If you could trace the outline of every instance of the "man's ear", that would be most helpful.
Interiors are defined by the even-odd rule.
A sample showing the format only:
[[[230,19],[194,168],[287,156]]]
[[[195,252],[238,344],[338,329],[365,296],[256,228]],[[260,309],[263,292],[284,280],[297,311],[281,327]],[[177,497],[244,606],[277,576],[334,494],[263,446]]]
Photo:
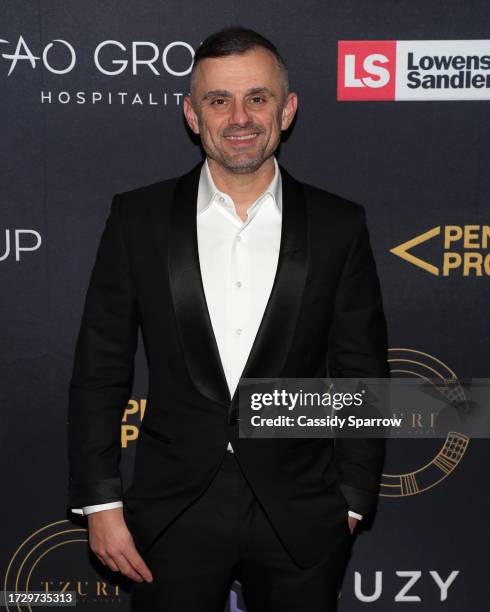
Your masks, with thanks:
[[[199,134],[200,132],[199,128],[199,124],[197,116],[193,108],[191,98],[188,94],[184,96],[184,101],[183,105],[184,109],[184,114],[187,122],[190,128],[195,134]]]
[[[290,92],[287,97],[286,102],[282,111],[281,124],[281,130],[285,131],[289,127],[293,120],[296,113],[298,101],[297,94],[293,92]]]

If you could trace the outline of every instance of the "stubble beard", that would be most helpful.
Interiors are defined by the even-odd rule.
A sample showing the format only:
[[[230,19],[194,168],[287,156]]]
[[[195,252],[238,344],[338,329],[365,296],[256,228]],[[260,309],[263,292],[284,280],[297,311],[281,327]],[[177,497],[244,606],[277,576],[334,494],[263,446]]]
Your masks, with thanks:
[[[263,142],[259,145],[259,149],[253,158],[247,158],[237,161],[235,157],[229,156],[224,149],[215,148],[209,148],[203,139],[202,144],[207,156],[222,166],[228,171],[235,174],[247,174],[252,173],[258,170],[264,162],[272,156],[279,145],[280,141],[280,123],[279,125],[277,141],[273,145],[268,151],[267,145],[272,143]],[[243,155],[245,156],[248,154],[244,153],[237,156]],[[265,132],[260,132],[261,135]]]
[[[270,155],[266,155],[266,143],[260,144],[260,146],[256,154],[251,159],[245,154],[241,154],[238,156],[238,160],[234,157],[228,156],[225,151],[218,151],[218,156],[213,159],[219,163],[230,172],[237,174],[245,174],[255,172],[264,162]],[[239,159],[244,155],[245,158]]]

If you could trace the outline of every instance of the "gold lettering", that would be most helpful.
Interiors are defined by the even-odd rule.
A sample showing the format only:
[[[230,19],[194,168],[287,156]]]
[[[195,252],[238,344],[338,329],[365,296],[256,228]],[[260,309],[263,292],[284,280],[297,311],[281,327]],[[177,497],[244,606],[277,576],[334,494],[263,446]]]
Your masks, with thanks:
[[[481,253],[464,253],[464,259],[463,276],[470,276],[470,270],[474,267],[476,276],[482,276],[482,267],[483,259]]]
[[[108,583],[104,582],[97,581],[97,588],[96,590],[97,596],[106,596],[108,595],[107,588],[107,584]]]
[[[136,440],[138,437],[138,428],[134,425],[121,425],[121,444],[122,448],[127,448],[128,442]]]
[[[458,241],[462,238],[463,234],[463,229],[459,226],[451,226],[447,225],[449,226],[445,226],[444,237],[444,249],[448,249],[452,242]]]
[[[461,265],[462,259],[460,254],[456,253],[450,253],[446,252],[448,253],[444,253],[443,264],[443,275],[448,277],[450,270],[457,269]]]
[[[482,229],[482,243],[481,241],[482,248],[487,249],[489,245],[490,239],[490,225],[484,225]]]
[[[416,413],[412,414],[412,427],[414,428],[418,427],[422,428],[422,416],[419,412],[419,414],[414,414]]]
[[[465,225],[464,228],[464,240],[463,244],[465,249],[473,248],[480,249],[480,243],[479,239],[480,235],[480,225]],[[473,243],[472,241],[476,241]]]
[[[83,593],[81,583],[80,581],[77,581],[77,587],[76,592],[81,596],[85,596],[85,598],[88,594],[88,592]],[[85,584],[87,585],[88,584],[85,580]]]
[[[135,414],[139,413],[139,402],[135,400],[130,400],[127,407],[124,412],[122,420],[124,422],[128,421],[127,420],[128,415]]]

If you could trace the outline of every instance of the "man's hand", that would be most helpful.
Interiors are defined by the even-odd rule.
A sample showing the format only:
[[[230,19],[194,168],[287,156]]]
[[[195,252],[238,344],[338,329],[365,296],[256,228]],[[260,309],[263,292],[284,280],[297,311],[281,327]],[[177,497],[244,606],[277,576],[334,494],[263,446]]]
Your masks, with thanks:
[[[358,522],[358,519],[349,515],[348,516],[348,523],[351,534],[353,534],[356,526]]]
[[[90,548],[103,564],[108,566],[112,571],[118,571],[137,582],[151,582],[153,578],[151,572],[140,555],[135,546],[132,536],[125,523],[122,507],[106,510],[102,510],[88,514],[89,540]]]

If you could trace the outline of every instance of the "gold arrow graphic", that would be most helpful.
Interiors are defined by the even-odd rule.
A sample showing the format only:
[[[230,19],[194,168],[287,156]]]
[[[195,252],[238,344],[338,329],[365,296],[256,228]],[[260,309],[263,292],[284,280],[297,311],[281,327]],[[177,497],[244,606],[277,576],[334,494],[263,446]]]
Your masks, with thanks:
[[[440,234],[441,230],[441,226],[437,226],[418,236],[390,250],[390,252],[411,263],[425,270],[434,275],[439,276],[439,269],[423,260],[407,252],[414,247]]]

